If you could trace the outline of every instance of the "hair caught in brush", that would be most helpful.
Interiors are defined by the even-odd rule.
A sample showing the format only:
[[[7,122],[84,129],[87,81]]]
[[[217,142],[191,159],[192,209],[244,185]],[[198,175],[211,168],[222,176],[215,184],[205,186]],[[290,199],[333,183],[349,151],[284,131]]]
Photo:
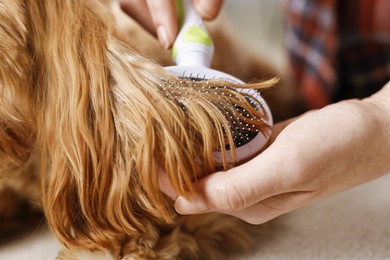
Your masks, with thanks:
[[[260,89],[272,85],[276,81],[271,81],[240,86],[227,82],[193,82],[172,77],[157,65],[137,54],[133,47],[121,42],[120,33],[115,30],[114,20],[107,7],[96,1],[65,0],[23,1],[6,0],[1,16],[6,27],[0,28],[1,35],[6,34],[2,41],[8,41],[18,52],[13,57],[1,47],[0,62],[19,60],[20,66],[11,68],[1,63],[0,102],[0,159],[2,172],[14,171],[34,162],[32,168],[40,174],[42,185],[42,202],[49,225],[61,241],[69,247],[75,246],[93,249],[108,249],[116,241],[120,244],[124,237],[139,237],[148,232],[146,222],[157,225],[173,222],[174,215],[170,201],[159,190],[159,173],[164,170],[177,193],[187,196],[192,192],[191,182],[195,179],[213,172],[219,167],[231,167],[224,158],[220,164],[216,162],[213,153],[219,150],[225,157],[227,147],[234,152],[234,122],[247,124],[267,135],[269,130],[263,109],[254,109],[253,100],[235,90],[242,87]],[[10,140],[17,144],[13,149],[8,145]],[[22,151],[23,157],[11,149]],[[16,19],[11,17],[16,13],[20,13]]]

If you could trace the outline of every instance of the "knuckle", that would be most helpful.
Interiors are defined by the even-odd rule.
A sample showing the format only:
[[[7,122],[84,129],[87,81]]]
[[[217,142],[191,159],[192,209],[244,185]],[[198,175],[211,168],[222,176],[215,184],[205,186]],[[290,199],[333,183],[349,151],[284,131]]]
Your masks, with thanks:
[[[229,212],[234,211],[241,209],[245,206],[245,200],[237,186],[233,184],[223,183],[225,184],[212,185],[213,189],[212,194],[215,194],[215,199],[209,202],[211,203],[210,207],[223,211]]]
[[[242,209],[245,205],[245,200],[240,190],[236,185],[232,185],[230,188],[230,190],[227,194],[227,203],[230,210],[237,210]]]

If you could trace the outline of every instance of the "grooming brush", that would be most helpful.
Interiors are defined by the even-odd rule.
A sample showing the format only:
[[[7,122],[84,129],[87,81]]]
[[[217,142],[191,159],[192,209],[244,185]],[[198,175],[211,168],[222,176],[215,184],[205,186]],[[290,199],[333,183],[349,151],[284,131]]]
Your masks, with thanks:
[[[197,14],[192,5],[191,0],[184,0],[182,1],[176,1],[179,15],[179,21],[181,28],[173,46],[172,54],[177,66],[165,67],[166,71],[180,79],[181,83],[184,81],[206,85],[207,87],[209,81],[217,80],[237,84],[244,84],[244,82],[233,76],[210,68],[211,61],[214,50],[214,46],[211,38],[208,33],[201,17]],[[233,156],[230,151],[231,147],[226,147],[227,151],[226,158],[228,162],[243,161],[258,153],[268,141],[270,135],[269,131],[265,132],[255,128],[255,125],[240,122],[237,118],[244,118],[248,119],[249,114],[243,109],[237,106],[234,113],[230,112],[226,112],[230,118],[235,118],[231,123],[230,130],[232,133],[235,149],[235,155]],[[259,119],[269,126],[273,125],[271,112],[268,106],[257,90],[241,88],[232,89],[239,95],[244,95],[253,108],[264,113],[264,118]],[[216,151],[214,155],[216,161],[222,162],[222,152]],[[210,89],[217,88],[228,88],[225,86],[215,86]]]

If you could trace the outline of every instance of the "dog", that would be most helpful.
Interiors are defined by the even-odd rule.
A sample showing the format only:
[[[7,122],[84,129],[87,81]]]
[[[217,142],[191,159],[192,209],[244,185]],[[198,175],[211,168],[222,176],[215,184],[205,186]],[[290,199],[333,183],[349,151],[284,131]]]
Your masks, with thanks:
[[[216,150],[225,151],[228,144],[234,149],[231,133],[227,130],[229,122],[220,107],[220,101],[230,109],[237,104],[259,118],[265,115],[253,110],[247,99],[230,89],[214,88],[209,92],[201,91],[202,82],[181,84],[161,67],[172,63],[168,53],[161,49],[157,42],[129,18],[119,12],[116,2],[92,0],[2,0],[0,7],[0,219],[11,219],[24,210],[25,204],[16,201],[28,202],[33,210],[43,213],[50,228],[64,246],[64,250],[58,255],[59,259],[220,259],[233,252],[250,248],[254,239],[247,225],[239,220],[225,215],[211,214],[185,217],[175,214],[172,200],[160,191],[159,178],[161,171],[165,173],[177,193],[189,198],[193,192],[192,182],[219,169],[227,169],[233,166],[225,160],[218,164],[212,155]],[[235,75],[245,79],[262,70],[253,68],[255,61],[242,62],[242,57],[250,57],[239,53],[230,64],[242,64],[244,73]],[[214,65],[224,71],[232,65],[226,65],[226,55],[217,55]],[[253,88],[269,87],[275,81],[267,81],[243,86]],[[173,96],[166,89],[173,81],[180,90]],[[269,128],[259,119],[258,127],[264,132]],[[225,38],[225,47],[235,45]],[[218,95],[229,90],[233,95]],[[214,96],[223,96],[218,101]]]

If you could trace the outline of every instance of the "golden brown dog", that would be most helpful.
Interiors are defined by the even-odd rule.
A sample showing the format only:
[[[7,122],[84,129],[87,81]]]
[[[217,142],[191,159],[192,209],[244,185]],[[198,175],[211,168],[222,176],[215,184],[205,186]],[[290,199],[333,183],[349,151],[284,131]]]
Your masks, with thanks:
[[[249,248],[251,240],[250,233],[243,223],[233,218],[216,214],[188,217],[178,217],[172,208],[172,201],[159,190],[159,172],[164,171],[178,194],[190,196],[193,191],[191,184],[194,179],[231,166],[225,161],[218,163],[213,160],[213,151],[224,151],[227,144],[233,146],[229,123],[220,105],[225,103],[227,111],[234,110],[234,104],[238,104],[257,119],[265,116],[253,109],[246,98],[231,90],[215,88],[202,92],[202,83],[179,83],[164,71],[157,62],[163,65],[170,63],[169,57],[154,40],[128,19],[113,14],[110,3],[92,0],[2,0],[0,7],[0,219],[17,212],[15,201],[28,201],[35,209],[42,210],[51,229],[66,248],[58,257],[63,259],[219,259],[234,250]],[[243,69],[247,79],[253,71],[253,63],[249,62]],[[264,132],[268,128],[261,120],[256,120],[255,124]],[[175,95],[165,89],[175,82]],[[263,87],[269,83],[253,84],[245,87]],[[226,60],[214,62],[221,69]],[[220,95],[223,90],[233,95]],[[249,122],[250,117],[240,119]]]

